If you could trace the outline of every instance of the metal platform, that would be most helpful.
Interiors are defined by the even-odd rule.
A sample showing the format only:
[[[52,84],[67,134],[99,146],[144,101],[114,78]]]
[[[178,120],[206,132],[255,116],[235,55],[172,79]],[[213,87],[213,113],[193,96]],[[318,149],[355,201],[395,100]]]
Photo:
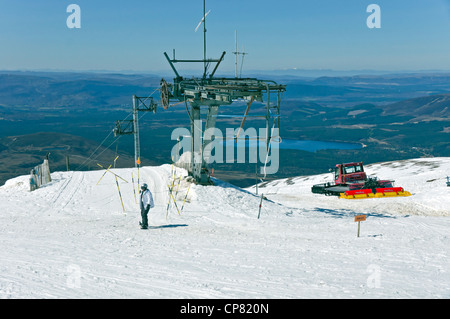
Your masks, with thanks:
[[[271,132],[280,127],[280,108],[282,95],[287,87],[270,80],[261,80],[254,78],[237,78],[237,70],[235,78],[214,77],[216,72],[227,52],[222,53],[219,59],[207,59],[206,54],[206,14],[205,0],[203,0],[203,17],[196,31],[203,22],[203,59],[177,59],[174,50],[172,60],[165,51],[165,57],[174,73],[175,77],[171,83],[161,78],[159,92],[160,90],[161,105],[165,111],[178,104],[184,104],[190,120],[191,142],[191,159],[189,172],[199,184],[210,184],[210,176],[207,163],[209,154],[203,150],[211,141],[204,137],[204,131],[215,127],[220,106],[230,105],[239,100],[247,102],[237,104],[234,115],[239,115],[243,117],[239,131],[240,132],[253,102],[265,103],[265,113],[257,116],[265,121],[266,131],[265,140],[268,152],[272,136]],[[116,135],[134,134],[135,144],[135,165],[139,165],[140,151],[138,113],[142,111],[146,112],[151,111],[156,113],[157,105],[152,96],[146,98],[133,96],[133,119],[130,123],[126,121],[117,121],[115,131]],[[176,67],[176,63],[203,63],[203,75],[199,77],[182,77]],[[201,118],[201,113],[206,114],[205,128],[196,124]],[[209,74],[208,70],[212,63],[216,64]],[[236,50],[235,54],[248,54]],[[201,112],[201,108],[206,109],[206,112]],[[246,109],[244,114],[241,108]]]

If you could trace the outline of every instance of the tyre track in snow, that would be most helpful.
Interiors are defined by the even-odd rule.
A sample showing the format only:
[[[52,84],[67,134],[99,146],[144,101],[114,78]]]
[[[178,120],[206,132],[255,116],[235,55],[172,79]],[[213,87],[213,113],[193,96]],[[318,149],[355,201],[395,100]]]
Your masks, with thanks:
[[[77,193],[79,192],[80,188],[79,186],[83,184],[84,176],[83,172],[78,172],[74,171],[71,175],[65,184],[61,187],[56,195],[52,200],[52,207],[58,213],[62,212],[71,202],[74,198]]]

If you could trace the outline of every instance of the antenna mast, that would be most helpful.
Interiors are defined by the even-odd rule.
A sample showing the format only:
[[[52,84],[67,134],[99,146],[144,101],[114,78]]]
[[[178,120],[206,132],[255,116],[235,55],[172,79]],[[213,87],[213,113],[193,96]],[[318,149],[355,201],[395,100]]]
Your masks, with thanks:
[[[238,56],[237,39],[237,30],[235,30],[235,52],[233,52],[235,55],[235,78],[237,78],[237,70],[238,60]]]
[[[204,19],[203,24],[204,42],[204,70],[203,79],[206,79],[207,68],[206,55],[206,6],[205,1],[207,0],[203,0],[203,15]]]
[[[235,52],[232,53],[235,54],[235,78],[238,78],[238,55],[242,55],[241,65],[240,72],[240,78],[242,75],[242,68],[245,55],[249,54],[245,52],[244,48],[242,53],[238,51],[237,34],[237,30],[235,30]]]

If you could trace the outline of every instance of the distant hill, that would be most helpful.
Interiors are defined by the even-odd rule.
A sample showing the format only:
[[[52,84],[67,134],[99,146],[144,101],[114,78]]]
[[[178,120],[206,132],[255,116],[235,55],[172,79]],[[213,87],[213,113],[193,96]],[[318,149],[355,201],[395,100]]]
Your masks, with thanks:
[[[400,115],[411,116],[418,120],[450,120],[450,94],[444,94],[440,95],[434,95],[411,99],[395,103],[382,107],[383,111],[383,115]]]
[[[133,94],[148,94],[152,87],[159,86],[160,77],[139,75],[102,74],[90,73],[37,73],[29,72],[21,73],[17,72],[9,74],[0,72],[0,105],[27,108],[31,107],[35,112],[42,108],[48,108],[69,107],[77,109],[108,107],[125,103],[130,103]]]
[[[115,151],[101,146],[96,142],[81,137],[68,134],[40,132],[40,133],[0,138],[0,186],[7,180],[15,176],[28,174],[33,167],[41,163],[48,153],[50,153],[49,158],[51,172],[57,170],[62,171],[66,171],[66,156],[69,156],[70,169],[77,170],[100,169],[97,165],[97,162],[106,167],[112,164],[116,156]],[[128,154],[120,153],[115,167],[132,167],[135,159]]]

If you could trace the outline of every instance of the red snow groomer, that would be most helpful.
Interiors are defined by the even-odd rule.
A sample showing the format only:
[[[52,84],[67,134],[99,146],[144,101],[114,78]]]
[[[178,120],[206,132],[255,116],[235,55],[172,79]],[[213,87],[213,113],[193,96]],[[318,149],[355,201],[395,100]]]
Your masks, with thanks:
[[[410,192],[406,191],[401,187],[393,187],[394,180],[380,180],[377,178],[368,178],[364,171],[363,162],[353,162],[355,163],[337,164],[333,171],[335,183],[327,183],[314,185],[312,188],[312,193],[340,196],[340,198],[349,199],[377,198],[384,197],[411,196]]]

